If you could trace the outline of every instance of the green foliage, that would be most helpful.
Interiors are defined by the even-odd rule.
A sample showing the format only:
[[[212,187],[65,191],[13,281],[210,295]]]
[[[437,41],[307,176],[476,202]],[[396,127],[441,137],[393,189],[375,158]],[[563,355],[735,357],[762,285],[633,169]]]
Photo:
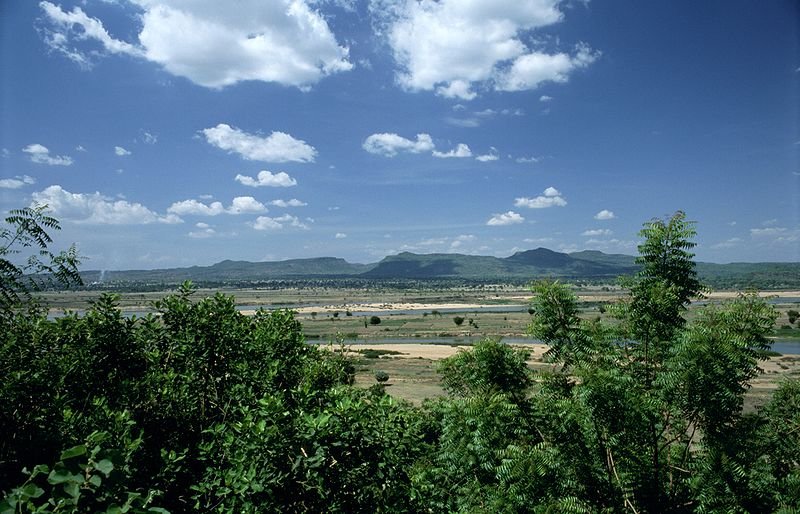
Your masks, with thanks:
[[[376,383],[366,390],[353,386],[354,368],[344,350],[308,344],[292,311],[279,310],[242,316],[231,297],[220,294],[198,300],[191,282],[154,304],[158,315],[127,319],[121,315],[116,295],[102,295],[82,317],[71,313],[52,321],[36,306],[6,310],[0,341],[0,512],[325,512],[796,512],[800,503],[800,381],[785,381],[761,410],[743,415],[743,397],[768,355],[776,311],[754,293],[699,309],[691,322],[683,318],[687,304],[701,292],[690,253],[694,228],[680,212],[668,220],[654,220],[644,225],[640,274],[628,281],[630,297],[608,308],[612,322],[582,320],[573,290],[558,282],[534,283],[530,333],[548,345],[548,368],[534,373],[528,367],[529,352],[489,339],[440,362],[441,381],[450,396],[418,407],[393,399],[384,388],[388,373],[375,372]],[[381,350],[362,351],[365,357],[394,353]]]
[[[515,348],[492,339],[485,339],[474,344],[472,348],[442,360],[437,368],[442,377],[442,384],[446,391],[457,396],[466,396],[485,393],[502,393],[521,400],[532,383],[528,371],[526,362],[529,356],[528,350]]]
[[[381,322],[381,318],[377,316],[374,315],[369,318],[369,324],[372,325],[379,325]]]
[[[60,230],[60,225],[57,219],[47,215],[47,205],[37,205],[32,207],[11,210],[9,216],[4,219],[6,226],[0,228],[0,316],[7,317],[13,308],[19,307],[21,301],[31,301],[30,293],[49,285],[58,284],[64,286],[83,284],[77,268],[80,263],[80,258],[74,245],[68,249],[56,254],[47,249],[53,241],[48,231]],[[16,264],[11,260],[24,259],[24,263]]]
[[[793,309],[789,309],[788,311],[787,309],[787,314],[788,320],[790,324],[794,324],[800,316],[800,312],[797,312],[799,311]]]

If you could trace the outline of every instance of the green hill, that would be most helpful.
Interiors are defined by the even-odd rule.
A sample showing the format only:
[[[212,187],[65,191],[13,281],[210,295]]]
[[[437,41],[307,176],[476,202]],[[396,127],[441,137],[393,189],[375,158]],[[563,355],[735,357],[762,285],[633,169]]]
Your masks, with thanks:
[[[518,252],[506,258],[457,254],[417,254],[406,252],[386,257],[377,263],[367,264],[352,264],[340,258],[327,257],[269,262],[256,262],[225,260],[210,266],[196,266],[185,268],[115,271],[88,271],[83,273],[84,282],[143,283],[174,284],[186,280],[202,283],[238,283],[252,281],[337,279],[382,280],[408,280],[523,281],[546,277],[580,280],[613,281],[617,276],[634,274],[637,269],[634,256],[590,251],[563,253],[543,248]],[[703,281],[716,288],[800,288],[800,263],[736,263],[728,264],[698,263],[697,270]]]

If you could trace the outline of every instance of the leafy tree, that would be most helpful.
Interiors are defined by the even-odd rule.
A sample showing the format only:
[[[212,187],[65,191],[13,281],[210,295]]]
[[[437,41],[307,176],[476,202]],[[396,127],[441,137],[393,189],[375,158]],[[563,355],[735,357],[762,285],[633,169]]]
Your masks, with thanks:
[[[455,316],[453,319],[454,323],[458,326],[461,326],[465,320],[463,317],[459,316]]]
[[[790,324],[794,324],[800,316],[800,312],[796,310],[792,309],[788,310],[787,311],[788,320]]]
[[[442,384],[446,391],[457,396],[467,396],[488,393],[503,393],[521,401],[532,382],[528,372],[526,360],[530,357],[527,349],[514,348],[491,338],[477,342],[469,351],[461,351],[457,354],[441,361],[437,369],[442,377]]]
[[[80,264],[80,259],[74,244],[68,249],[57,254],[47,249],[53,241],[47,231],[60,230],[60,225],[57,219],[47,215],[47,205],[35,205],[35,206],[11,210],[5,221],[6,226],[0,229],[0,313],[3,317],[7,316],[12,308],[19,306],[21,301],[30,301],[30,292],[39,290],[45,286],[55,284],[64,286],[83,284],[77,268]],[[16,264],[12,261],[23,258],[24,262]]]
[[[381,318],[377,316],[374,315],[370,317],[369,322],[370,325],[379,325],[381,322]]]

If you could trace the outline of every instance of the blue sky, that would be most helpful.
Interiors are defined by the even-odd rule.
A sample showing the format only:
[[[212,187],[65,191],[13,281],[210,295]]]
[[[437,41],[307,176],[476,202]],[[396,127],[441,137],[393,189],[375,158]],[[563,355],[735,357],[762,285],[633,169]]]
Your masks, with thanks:
[[[641,223],[682,209],[697,223],[697,258],[712,261],[800,261],[799,7],[795,1],[697,1],[413,0],[245,0],[231,4],[214,0],[3,1],[0,15],[0,210],[46,202],[63,224],[57,244],[77,243],[89,270],[207,265],[225,259],[258,261],[321,256],[343,257],[352,262],[373,262],[397,252],[451,252],[502,256],[541,246],[561,251],[589,249],[634,254]]]

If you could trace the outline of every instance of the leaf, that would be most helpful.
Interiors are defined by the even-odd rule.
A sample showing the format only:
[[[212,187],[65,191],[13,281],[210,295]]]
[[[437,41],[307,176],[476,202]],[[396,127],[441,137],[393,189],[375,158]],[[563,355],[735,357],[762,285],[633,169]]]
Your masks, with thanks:
[[[62,461],[84,455],[88,452],[85,445],[79,445],[66,450],[61,454],[60,459]]]
[[[114,468],[114,464],[108,459],[104,459],[96,463],[95,468],[102,473],[107,477],[109,476],[111,472]]]

